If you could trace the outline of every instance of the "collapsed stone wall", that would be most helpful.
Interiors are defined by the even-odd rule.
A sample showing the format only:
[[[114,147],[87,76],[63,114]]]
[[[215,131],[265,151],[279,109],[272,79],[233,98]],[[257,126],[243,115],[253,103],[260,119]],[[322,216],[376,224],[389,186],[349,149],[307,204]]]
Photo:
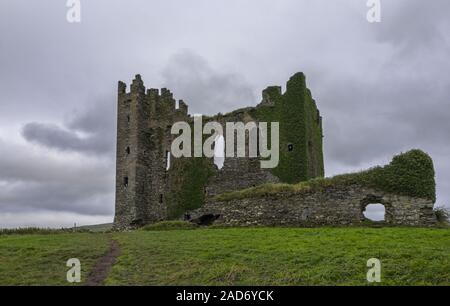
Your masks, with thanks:
[[[435,224],[432,200],[388,193],[383,191],[356,185],[341,187],[331,187],[316,191],[309,191],[301,194],[289,193],[282,193],[260,197],[246,198],[223,201],[210,198],[203,207],[190,213],[193,219],[210,214],[220,215],[214,224],[221,224],[233,226],[253,226],[257,225],[272,226],[299,226],[308,227],[332,225],[342,225],[359,224],[366,220],[363,213],[368,204],[383,204],[385,208],[385,223],[395,225],[427,226]]]
[[[416,149],[393,157],[391,162],[383,167],[375,167],[365,171],[341,175],[329,178],[319,178],[296,184],[267,184],[251,188],[221,194],[208,198],[204,206],[191,212],[191,216],[194,220],[205,215],[216,215],[220,217],[215,222],[230,225],[280,225],[303,226],[338,225],[359,224],[366,220],[363,213],[368,204],[382,204],[385,208],[385,223],[395,225],[427,226],[434,224],[436,220],[433,208],[436,197],[435,175],[433,161],[425,152]]]

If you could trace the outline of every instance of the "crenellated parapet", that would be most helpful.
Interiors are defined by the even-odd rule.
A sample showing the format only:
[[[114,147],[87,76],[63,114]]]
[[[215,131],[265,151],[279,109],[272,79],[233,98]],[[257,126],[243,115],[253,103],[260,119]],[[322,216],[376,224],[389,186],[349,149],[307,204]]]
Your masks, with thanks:
[[[143,111],[145,108],[145,113],[148,117],[149,120],[155,120],[168,121],[176,119],[180,120],[188,116],[188,106],[184,101],[180,100],[177,108],[177,103],[173,96],[173,94],[169,89],[165,88],[158,89],[154,88],[146,89],[144,84],[140,75],[136,75],[130,86],[130,90],[128,92],[126,83],[119,81],[118,84],[118,90],[119,104],[126,104],[134,100],[140,105],[136,105],[136,111]]]

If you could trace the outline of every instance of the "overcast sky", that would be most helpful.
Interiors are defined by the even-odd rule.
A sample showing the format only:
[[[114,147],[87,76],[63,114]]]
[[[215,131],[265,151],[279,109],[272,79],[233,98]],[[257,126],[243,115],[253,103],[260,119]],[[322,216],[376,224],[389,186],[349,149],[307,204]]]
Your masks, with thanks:
[[[66,226],[110,222],[114,212],[116,81],[122,80],[129,84],[135,74],[140,73],[147,87],[167,87],[189,104],[191,113],[213,114],[260,103],[262,89],[269,85],[283,85],[296,71],[303,71],[323,118],[326,176],[362,169],[389,162],[393,155],[414,148],[423,149],[434,158],[438,188],[438,205],[450,205],[450,119],[450,17],[450,0],[382,0],[381,23],[368,23],[366,0],[270,0],[163,0],[81,0],[81,23],[67,23],[66,0],[0,0],[0,227],[27,226]]]

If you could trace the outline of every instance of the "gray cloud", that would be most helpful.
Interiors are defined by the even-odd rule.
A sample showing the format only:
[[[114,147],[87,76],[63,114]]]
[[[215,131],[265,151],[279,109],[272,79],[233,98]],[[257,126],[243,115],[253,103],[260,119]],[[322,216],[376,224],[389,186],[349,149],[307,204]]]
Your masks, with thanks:
[[[110,215],[113,211],[113,206],[104,204],[113,202],[114,194],[111,187],[114,183],[114,162],[112,158],[105,158],[89,157],[77,154],[60,154],[26,144],[7,144],[0,140],[0,187],[0,196],[1,212],[5,213],[37,211],[48,211],[98,215]]]
[[[188,50],[182,50],[171,57],[166,67],[162,70],[162,74],[164,81],[164,85],[172,89],[178,96],[183,98],[189,105],[192,113],[201,113],[211,115],[221,112],[231,111],[235,108],[254,104],[255,100],[252,87],[247,82],[242,75],[235,73],[229,73],[216,70],[200,55]]]
[[[63,183],[55,183],[44,181],[39,182],[23,182],[15,183],[5,188],[0,197],[0,201],[3,203],[2,208],[2,212],[22,212],[32,210],[39,210],[73,212],[82,214],[103,215],[108,215],[114,212],[112,207],[107,207],[102,203],[112,201],[114,197],[111,197],[110,188],[104,186],[81,184],[75,185],[71,185]]]
[[[352,90],[348,90],[343,82],[338,81],[334,86],[329,87],[326,99],[337,99],[340,103],[326,106],[322,109],[328,119],[324,121],[326,133],[325,140],[328,150],[328,158],[353,165],[357,165],[365,161],[377,158],[414,147],[419,147],[433,151],[433,147],[442,151],[447,145],[443,143],[450,128],[450,123],[446,110],[450,106],[447,98],[450,94],[450,83],[441,90],[436,90],[435,83],[420,79],[407,82],[397,80],[380,90],[378,86],[362,84],[358,81],[353,81]],[[436,143],[441,143],[439,147],[435,147]],[[353,101],[361,101],[355,105]]]
[[[400,1],[397,3],[382,3],[387,5],[383,11],[383,21],[380,25],[380,29],[376,32],[376,37],[380,42],[389,43],[399,48],[402,53],[416,52],[418,48],[432,48],[436,46],[443,47],[442,43],[448,34],[445,28],[449,25],[448,16],[448,12],[450,9],[450,2],[443,0],[435,0],[432,5],[419,0],[413,1]]]
[[[23,130],[23,136],[29,141],[33,142],[52,148],[63,150],[83,151],[95,153],[99,152],[102,153],[112,149],[104,144],[100,144],[92,137],[88,136],[85,138],[78,136],[76,132],[65,130],[57,125],[38,123],[27,123]]]
[[[108,154],[112,155],[114,153],[115,135],[115,110],[114,103],[97,103],[83,112],[74,114],[63,127],[54,124],[50,124],[35,122],[28,123],[23,127],[22,134],[24,138],[28,141],[52,148],[64,151],[68,151],[83,152],[93,154]]]

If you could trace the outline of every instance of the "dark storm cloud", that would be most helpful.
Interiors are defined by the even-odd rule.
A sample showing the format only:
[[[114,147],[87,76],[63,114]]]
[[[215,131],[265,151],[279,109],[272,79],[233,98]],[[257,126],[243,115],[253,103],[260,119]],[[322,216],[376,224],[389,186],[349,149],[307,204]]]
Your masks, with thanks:
[[[103,154],[108,154],[112,155],[114,151],[115,135],[115,108],[112,103],[98,103],[80,113],[76,113],[63,127],[53,124],[40,123],[36,122],[27,123],[22,130],[23,137],[28,141],[52,148],[64,151],[71,151],[102,155]]]
[[[189,104],[191,113],[199,113],[211,115],[221,112],[225,112],[233,110],[234,108],[251,105],[255,100],[252,89],[243,76],[237,73],[228,73],[216,70],[200,55],[188,50],[183,50],[172,56],[162,72],[165,86],[169,87],[180,97]]]
[[[25,124],[23,131],[23,136],[29,141],[43,145],[52,148],[63,150],[69,150],[96,153],[102,153],[107,152],[110,147],[97,142],[98,139],[89,136],[85,138],[80,137],[73,131],[64,130],[63,128],[52,124],[32,123]]]

